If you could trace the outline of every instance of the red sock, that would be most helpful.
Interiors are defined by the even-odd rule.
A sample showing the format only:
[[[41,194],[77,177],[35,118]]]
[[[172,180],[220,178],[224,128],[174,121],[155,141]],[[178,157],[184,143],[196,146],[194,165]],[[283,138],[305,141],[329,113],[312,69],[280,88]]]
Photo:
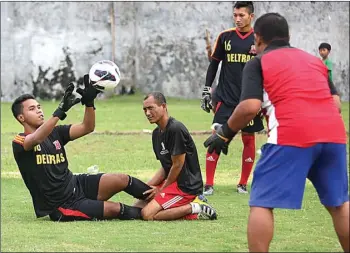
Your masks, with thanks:
[[[189,214],[185,216],[182,218],[185,220],[197,220],[198,218],[198,214]]]
[[[244,146],[242,156],[242,168],[241,177],[240,179],[239,184],[243,184],[246,185],[247,183],[253,167],[255,158],[255,135],[248,135],[242,134],[242,141]]]
[[[215,151],[211,154],[207,152],[206,157],[206,185],[214,186],[214,177],[217,164],[219,157],[219,156]]]

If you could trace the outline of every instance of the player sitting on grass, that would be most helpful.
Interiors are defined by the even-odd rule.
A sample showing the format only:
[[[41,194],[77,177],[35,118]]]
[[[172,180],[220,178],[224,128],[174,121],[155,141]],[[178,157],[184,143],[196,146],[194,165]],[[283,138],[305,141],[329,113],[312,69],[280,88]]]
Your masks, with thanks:
[[[135,206],[144,206],[142,213],[143,219],[148,220],[171,220],[184,219],[188,220],[199,219],[208,219],[212,220],[217,218],[216,211],[208,204],[202,201],[196,196],[202,194],[203,188],[203,182],[195,144],[185,125],[168,115],[166,100],[163,94],[159,92],[152,92],[145,97],[143,104],[143,109],[146,116],[150,123],[159,125],[154,130],[152,134],[152,139],[153,149],[156,157],[160,162],[162,166],[148,183],[153,189],[144,192],[149,195],[147,199],[148,204],[144,201],[139,201]]]
[[[12,105],[13,116],[23,125],[24,132],[17,135],[13,141],[13,153],[25,184],[30,192],[37,218],[50,215],[51,220],[60,221],[103,219],[141,219],[141,209],[120,203],[106,201],[120,191],[124,191],[136,198],[145,199],[148,195],[142,194],[151,188],[139,180],[128,175],[120,174],[101,174],[91,175],[83,174],[74,176],[69,169],[65,146],[68,142],[77,139],[94,131],[95,125],[95,119],[94,100],[99,92],[89,83],[89,76],[85,74],[84,79],[85,89],[76,89],[82,95],[81,102],[86,106],[83,122],[78,124],[56,126],[59,120],[64,120],[69,109],[81,100],[73,95],[74,85],[70,83],[58,107],[50,118],[45,122],[42,107],[32,95],[25,94],[17,98]]]

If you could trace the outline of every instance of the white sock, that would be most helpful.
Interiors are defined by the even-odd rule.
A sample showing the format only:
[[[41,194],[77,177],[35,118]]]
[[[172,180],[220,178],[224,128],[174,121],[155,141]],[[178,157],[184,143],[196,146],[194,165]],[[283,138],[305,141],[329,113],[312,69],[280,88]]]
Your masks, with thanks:
[[[190,204],[192,208],[192,214],[197,214],[201,212],[201,207],[199,203],[195,203],[191,202]]]

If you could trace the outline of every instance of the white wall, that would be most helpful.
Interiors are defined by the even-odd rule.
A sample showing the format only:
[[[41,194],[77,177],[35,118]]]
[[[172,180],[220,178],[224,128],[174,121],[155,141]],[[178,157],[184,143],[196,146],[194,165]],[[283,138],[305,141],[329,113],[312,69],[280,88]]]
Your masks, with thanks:
[[[11,100],[20,93],[29,92],[43,98],[58,98],[70,81],[79,81],[95,61],[102,59],[112,59],[112,40],[110,12],[113,3],[105,2],[1,2],[1,100]],[[232,2],[114,2],[115,14],[115,61],[119,65],[123,75],[122,82],[127,85],[134,85],[143,91],[160,90],[168,96],[174,96],[199,99],[208,64],[205,48],[205,29],[208,28],[212,35],[212,44],[220,31],[232,27]],[[269,12],[279,12],[286,17],[290,24],[292,45],[303,49],[315,55],[318,55],[318,45],[324,41],[332,45],[331,57],[334,62],[334,81],[341,93],[343,100],[349,100],[349,2],[255,2],[256,16]]]

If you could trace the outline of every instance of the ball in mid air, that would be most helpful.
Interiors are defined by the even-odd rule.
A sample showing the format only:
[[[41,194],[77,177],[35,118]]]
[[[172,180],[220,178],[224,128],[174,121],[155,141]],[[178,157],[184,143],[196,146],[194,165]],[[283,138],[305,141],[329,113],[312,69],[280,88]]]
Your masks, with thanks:
[[[109,60],[103,60],[96,62],[90,69],[89,73],[89,77],[92,84],[95,88],[101,91],[103,91],[112,90],[116,88],[119,83],[121,78],[120,75],[120,71],[118,66],[113,62]]]

